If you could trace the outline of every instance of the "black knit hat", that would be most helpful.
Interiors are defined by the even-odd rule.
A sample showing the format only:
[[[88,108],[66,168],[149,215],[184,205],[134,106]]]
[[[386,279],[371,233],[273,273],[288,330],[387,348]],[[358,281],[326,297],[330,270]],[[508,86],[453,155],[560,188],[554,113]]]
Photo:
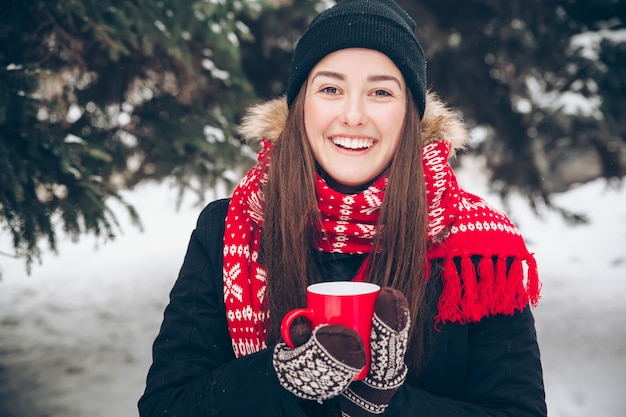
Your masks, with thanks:
[[[410,16],[392,0],[344,0],[317,16],[299,41],[293,55],[287,91],[287,101],[290,108],[302,85],[315,65],[327,55],[338,50],[349,48],[364,48],[378,51],[389,57],[400,70],[419,110],[421,118],[424,114],[426,90],[426,63],[422,49],[414,34],[416,24]]]

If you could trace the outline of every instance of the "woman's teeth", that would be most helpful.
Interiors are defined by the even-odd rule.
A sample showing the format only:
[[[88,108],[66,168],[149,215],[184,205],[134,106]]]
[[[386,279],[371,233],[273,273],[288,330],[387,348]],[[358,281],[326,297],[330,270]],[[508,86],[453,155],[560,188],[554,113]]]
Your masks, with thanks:
[[[361,149],[365,149],[371,147],[374,143],[374,139],[362,138],[357,138],[335,137],[330,138],[334,144],[343,148],[356,150]]]

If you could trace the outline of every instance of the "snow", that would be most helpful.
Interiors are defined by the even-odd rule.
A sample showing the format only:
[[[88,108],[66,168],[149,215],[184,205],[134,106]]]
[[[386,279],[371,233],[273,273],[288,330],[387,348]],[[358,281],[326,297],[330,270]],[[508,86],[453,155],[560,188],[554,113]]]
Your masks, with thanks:
[[[602,49],[602,42],[608,42],[617,44],[626,42],[626,29],[604,29],[597,31],[588,31],[572,36],[568,49],[568,54],[577,54],[590,61],[596,62],[600,61],[600,53]]]
[[[146,229],[143,233],[132,227],[122,211],[118,210],[124,233],[113,242],[105,243],[86,237],[78,243],[61,241],[58,256],[46,253],[42,264],[35,266],[31,275],[27,276],[22,262],[0,255],[0,416],[5,417],[62,417],[137,416],[136,402],[144,388],[144,379],[150,363],[151,344],[157,333],[170,290],[185,252],[188,238],[200,209],[186,202],[176,211],[176,192],[165,185],[148,184],[124,195],[138,209]],[[534,215],[522,197],[513,198],[508,212],[521,230],[538,261],[543,287],[542,299],[535,313],[543,362],[549,413],[551,417],[622,417],[626,406],[626,327],[622,322],[626,315],[626,189],[610,186],[599,180],[555,197],[555,204],[589,216],[589,223],[581,226],[571,226],[555,212],[541,209],[541,218]],[[485,196],[498,207],[499,199],[488,195],[477,173],[481,171],[470,165],[461,170],[460,179],[468,190]],[[7,234],[0,236],[0,251],[9,252]]]

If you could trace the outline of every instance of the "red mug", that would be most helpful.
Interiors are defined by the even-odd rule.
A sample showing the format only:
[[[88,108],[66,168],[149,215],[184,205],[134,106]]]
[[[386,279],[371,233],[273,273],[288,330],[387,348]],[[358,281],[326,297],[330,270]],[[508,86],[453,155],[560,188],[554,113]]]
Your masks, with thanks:
[[[322,324],[341,324],[353,329],[359,334],[363,341],[366,355],[366,364],[354,379],[357,380],[365,378],[369,370],[370,360],[370,337],[375,301],[380,291],[380,287],[375,284],[363,282],[343,281],[336,281],[313,284],[307,287],[307,307],[292,310],[286,314],[281,323],[281,335],[286,344],[291,348],[295,347],[290,336],[290,329],[295,319],[302,317],[309,321],[313,329]]]

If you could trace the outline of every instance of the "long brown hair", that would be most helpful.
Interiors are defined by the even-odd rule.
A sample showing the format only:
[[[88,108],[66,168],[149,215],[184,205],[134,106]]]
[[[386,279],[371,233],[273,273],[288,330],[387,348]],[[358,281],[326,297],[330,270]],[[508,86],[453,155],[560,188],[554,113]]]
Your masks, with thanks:
[[[306,305],[306,285],[319,281],[319,274],[312,255],[314,241],[320,219],[315,182],[316,163],[308,142],[304,127],[304,100],[306,89],[306,81],[291,108],[283,132],[275,143],[271,155],[268,182],[265,188],[265,213],[262,243],[262,251],[267,270],[270,319],[268,343],[272,344],[280,339],[280,321],[288,311]],[[423,339],[425,281],[427,205],[423,173],[419,114],[409,91],[407,89],[407,108],[401,140],[388,170],[388,183],[381,209],[373,248],[381,248],[371,252],[367,276],[371,282],[398,289],[407,297],[411,312],[411,331],[407,362],[411,371],[418,371],[421,362]]]

